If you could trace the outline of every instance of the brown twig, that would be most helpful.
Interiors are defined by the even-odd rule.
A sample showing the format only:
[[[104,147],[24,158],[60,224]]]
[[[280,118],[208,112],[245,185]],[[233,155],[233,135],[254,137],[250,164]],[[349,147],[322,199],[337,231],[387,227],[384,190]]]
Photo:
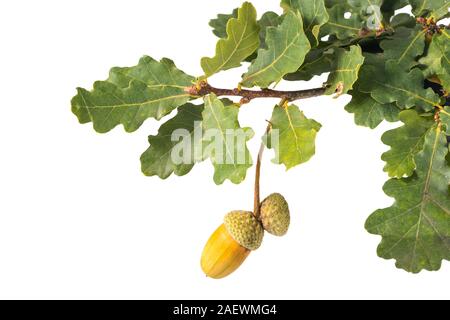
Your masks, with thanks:
[[[237,96],[242,97],[241,102],[242,104],[247,103],[256,98],[280,98],[290,102],[302,99],[305,99],[323,95],[325,94],[327,88],[318,88],[295,91],[283,91],[267,89],[263,89],[258,91],[242,89],[222,89],[213,87],[204,80],[197,85],[185,88],[186,92],[193,96],[200,97],[213,93],[217,96]]]

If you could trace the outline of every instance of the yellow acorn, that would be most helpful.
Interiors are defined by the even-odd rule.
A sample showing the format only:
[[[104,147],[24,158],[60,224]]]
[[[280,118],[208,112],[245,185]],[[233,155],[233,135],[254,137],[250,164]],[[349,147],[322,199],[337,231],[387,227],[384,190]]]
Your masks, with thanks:
[[[252,250],[258,249],[262,242],[264,231],[260,222],[255,218],[251,212],[243,211],[233,211],[225,216],[224,222],[211,236],[204,248],[201,259],[201,265],[202,269],[207,276],[216,279],[224,278],[238,269],[248,256]]]
[[[235,241],[228,232],[224,224],[222,224],[212,235],[204,248],[201,260],[201,266],[204,273],[210,278],[219,279],[226,277],[237,269],[243,263],[250,253],[251,251],[245,248]]]

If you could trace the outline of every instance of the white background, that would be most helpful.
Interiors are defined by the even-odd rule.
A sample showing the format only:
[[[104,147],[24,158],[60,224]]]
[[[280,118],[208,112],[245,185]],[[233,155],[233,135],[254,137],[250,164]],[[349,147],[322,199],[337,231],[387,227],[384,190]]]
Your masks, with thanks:
[[[207,162],[196,166],[188,177],[171,177],[166,181],[142,176],[138,157],[147,147],[147,135],[157,132],[158,122],[149,120],[135,134],[126,134],[121,126],[105,135],[94,133],[91,124],[81,126],[70,110],[70,100],[77,86],[91,88],[93,81],[107,78],[109,67],[134,65],[143,54],[159,59],[166,56],[175,60],[179,68],[193,75],[201,75],[199,57],[213,55],[215,41],[207,22],[219,12],[227,13],[241,4],[240,0],[150,1],[21,1],[17,0],[0,3],[0,95],[1,113],[0,136],[0,298],[67,298],[208,299],[393,298],[449,298],[450,266],[446,261],[439,272],[412,275],[394,267],[394,262],[377,258],[376,248],[380,238],[367,233],[364,228],[365,219],[375,209],[389,206],[393,201],[382,193],[382,185],[387,179],[380,156],[388,148],[380,142],[380,135],[394,125],[383,124],[375,130],[354,126],[352,115],[343,110],[349,96],[334,100],[326,96],[299,103],[305,114],[324,124],[317,140],[317,154],[309,163],[285,172],[284,168],[270,163],[271,153],[263,163],[262,195],[280,191],[289,200],[292,216],[291,231],[283,238],[267,236],[260,250],[254,252],[236,273],[220,282],[206,278],[200,269],[199,260],[204,243],[221,222],[227,212],[234,209],[252,209],[253,168],[244,183],[236,186],[228,182],[221,186],[213,185],[213,167]],[[252,126],[258,134],[262,133],[276,100],[259,101],[241,108],[240,121],[243,126]],[[222,74],[210,80],[214,85],[230,87],[238,83],[242,69]],[[261,1],[255,3],[260,14],[267,10],[279,11],[278,0]],[[323,79],[316,78],[312,83],[280,84],[279,89],[307,88],[321,85]],[[257,152],[259,142],[256,138],[249,144],[253,153]]]

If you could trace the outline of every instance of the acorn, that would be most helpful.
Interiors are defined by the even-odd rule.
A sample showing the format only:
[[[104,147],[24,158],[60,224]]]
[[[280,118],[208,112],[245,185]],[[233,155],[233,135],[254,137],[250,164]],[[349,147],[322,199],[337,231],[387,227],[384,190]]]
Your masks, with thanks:
[[[219,279],[226,277],[238,269],[248,256],[250,252],[259,248],[262,242],[264,234],[264,230],[260,222],[254,216],[252,212],[242,211],[232,211],[225,216],[224,222],[212,235],[209,239],[204,248],[201,259],[201,266],[204,273],[210,278]]]
[[[284,197],[278,193],[273,193],[266,198],[261,204],[260,209],[260,219],[262,223],[265,230],[270,233],[276,236],[282,236],[286,234],[288,230],[290,223],[290,214],[288,204]]]

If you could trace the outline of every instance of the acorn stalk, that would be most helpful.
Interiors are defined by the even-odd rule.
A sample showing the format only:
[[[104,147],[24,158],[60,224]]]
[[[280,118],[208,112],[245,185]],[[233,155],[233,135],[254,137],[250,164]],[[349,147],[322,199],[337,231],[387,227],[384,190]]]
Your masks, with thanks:
[[[204,248],[201,259],[201,266],[204,273],[209,277],[216,279],[221,279],[231,274],[239,268],[249,255],[251,251],[259,248],[262,243],[264,235],[264,228],[259,218],[260,204],[259,191],[260,187],[259,185],[262,155],[265,147],[262,142],[258,155],[255,175],[254,198],[254,212],[242,211],[232,211],[225,216],[224,222],[210,237]],[[270,131],[270,123],[267,128],[266,133]]]

